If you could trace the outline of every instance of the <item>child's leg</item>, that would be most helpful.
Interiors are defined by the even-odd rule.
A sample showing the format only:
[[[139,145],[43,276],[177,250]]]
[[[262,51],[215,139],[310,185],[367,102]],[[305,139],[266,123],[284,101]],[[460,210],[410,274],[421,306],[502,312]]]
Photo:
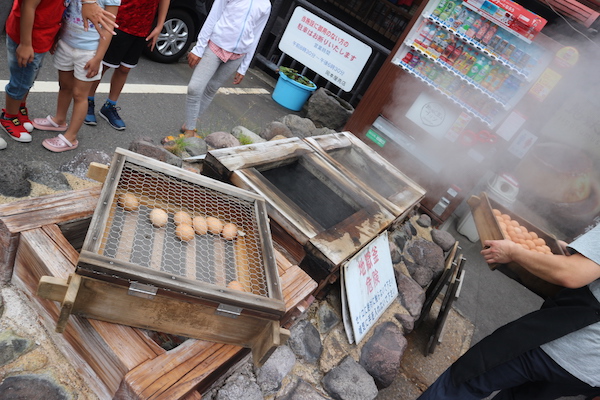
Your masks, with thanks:
[[[73,78],[74,83],[72,92],[73,104],[73,108],[71,118],[71,122],[67,130],[64,134],[64,137],[72,143],[77,142],[77,135],[79,130],[83,124],[87,111],[88,103],[87,99],[91,86],[92,88],[93,81],[82,81],[76,78]]]
[[[62,125],[66,124],[67,119],[67,115],[69,107],[73,98],[74,85],[76,80],[73,71],[59,71],[59,88],[57,104],[57,111],[54,120],[58,125]]]
[[[129,72],[130,72],[131,68],[125,67],[124,65],[120,65],[119,67],[115,69],[111,78],[109,95],[108,98],[116,103],[120,95],[127,80]]]

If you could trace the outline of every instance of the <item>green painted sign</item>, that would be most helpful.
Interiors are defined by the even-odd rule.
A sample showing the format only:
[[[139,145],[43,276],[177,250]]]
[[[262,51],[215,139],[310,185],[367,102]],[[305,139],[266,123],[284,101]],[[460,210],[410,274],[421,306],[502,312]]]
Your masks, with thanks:
[[[367,132],[366,137],[368,138],[378,145],[378,146],[382,147],[386,144],[386,140],[380,136],[374,131],[371,129]]]

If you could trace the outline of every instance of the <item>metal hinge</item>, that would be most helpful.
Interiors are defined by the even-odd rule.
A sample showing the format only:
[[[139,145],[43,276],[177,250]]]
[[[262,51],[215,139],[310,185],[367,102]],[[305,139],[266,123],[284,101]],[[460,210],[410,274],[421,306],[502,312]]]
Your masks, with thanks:
[[[152,285],[139,283],[140,282],[132,282],[128,290],[128,294],[134,296],[147,299],[153,299],[156,295],[158,288]]]
[[[232,318],[237,318],[241,313],[243,309],[243,308],[233,306],[221,303],[216,310],[215,314]]]

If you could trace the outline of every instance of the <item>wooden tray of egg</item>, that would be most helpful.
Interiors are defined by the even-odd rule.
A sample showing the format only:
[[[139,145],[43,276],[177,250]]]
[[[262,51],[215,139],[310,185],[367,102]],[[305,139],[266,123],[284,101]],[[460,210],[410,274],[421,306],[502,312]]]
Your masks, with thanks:
[[[520,245],[525,249],[545,254],[565,254],[555,237],[545,232],[528,221],[513,213],[505,207],[489,198],[483,191],[479,196],[471,196],[467,202],[470,206],[482,246],[486,240],[510,240]],[[560,287],[544,281],[530,273],[518,264],[512,262],[508,264],[489,264],[490,269],[497,269],[521,283],[535,293],[543,297],[556,293]]]

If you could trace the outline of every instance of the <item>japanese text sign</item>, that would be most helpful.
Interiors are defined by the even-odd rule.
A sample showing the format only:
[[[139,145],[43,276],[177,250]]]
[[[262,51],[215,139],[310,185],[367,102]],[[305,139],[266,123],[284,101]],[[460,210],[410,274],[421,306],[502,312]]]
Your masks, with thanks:
[[[283,34],[279,44],[279,49],[348,93],[352,89],[372,52],[371,48],[328,22],[300,7],[296,7]]]
[[[345,265],[343,273],[347,303],[350,313],[355,340],[358,344],[398,295],[398,290],[395,278],[389,247],[387,231],[385,232],[371,242]]]

